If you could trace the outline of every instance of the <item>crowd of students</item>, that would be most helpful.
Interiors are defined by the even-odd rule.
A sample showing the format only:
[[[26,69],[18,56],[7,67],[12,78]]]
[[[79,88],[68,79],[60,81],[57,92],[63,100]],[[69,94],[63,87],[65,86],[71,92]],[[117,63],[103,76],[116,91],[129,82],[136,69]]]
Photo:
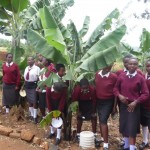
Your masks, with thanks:
[[[139,149],[141,150],[149,146],[148,143],[148,128],[150,131],[150,98],[149,94],[150,88],[150,59],[145,62],[146,71],[145,75],[138,67],[138,59],[129,54],[123,58],[124,69],[119,70],[113,73],[111,70],[114,64],[111,64],[103,69],[98,71],[95,75],[95,85],[90,85],[89,81],[85,78],[81,79],[79,83],[72,89],[72,102],[78,101],[79,106],[77,116],[77,133],[76,137],[79,142],[80,138],[80,135],[82,124],[84,120],[91,120],[93,134],[97,135],[96,131],[97,125],[97,114],[99,119],[99,124],[101,135],[103,138],[103,150],[109,150],[109,145],[108,138],[109,132],[107,123],[109,117],[112,113],[114,114],[119,108],[119,130],[123,137],[123,141],[119,144],[122,150],[136,150],[136,145],[135,147],[137,133],[140,133],[140,123],[142,126],[143,142],[139,145]],[[37,109],[39,108],[41,112],[43,119],[46,114],[46,107],[50,113],[52,110],[58,110],[63,113],[65,110],[66,101],[67,97],[67,88],[69,85],[68,81],[64,81],[63,77],[65,74],[65,66],[62,64],[58,64],[54,65],[51,61],[38,54],[38,61],[35,61],[34,57],[28,57],[28,65],[24,72],[25,88],[27,96],[27,100],[29,105],[30,119],[35,123],[37,123]],[[9,109],[14,105],[18,103],[20,84],[21,77],[18,65],[14,63],[12,59],[13,57],[11,53],[6,54],[6,63],[4,63],[2,67],[3,75],[3,105],[6,106],[6,113],[9,113]],[[50,87],[44,86],[44,89],[37,86],[38,81],[45,81],[49,77],[52,72],[57,74],[61,82],[56,82]],[[56,141],[56,145],[60,144],[61,138],[61,126],[57,130]],[[50,132],[48,137],[51,138],[55,136],[55,131],[54,127],[50,124]]]

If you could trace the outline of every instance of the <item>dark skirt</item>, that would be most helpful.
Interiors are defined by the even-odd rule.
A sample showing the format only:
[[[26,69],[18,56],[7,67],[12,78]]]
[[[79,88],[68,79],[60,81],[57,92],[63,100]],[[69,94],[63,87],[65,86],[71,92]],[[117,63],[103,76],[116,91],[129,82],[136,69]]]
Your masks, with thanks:
[[[141,108],[141,120],[140,121],[142,126],[148,126],[149,132],[150,130],[150,111],[142,107]]]
[[[105,99],[107,100],[98,99],[97,102],[97,109],[99,117],[99,122],[102,124],[107,124],[108,119],[113,109],[114,103],[114,99]]]
[[[19,91],[17,90],[15,90],[16,85],[14,84],[10,85],[5,83],[3,83],[3,93],[2,102],[4,106],[8,105],[6,106],[12,106],[17,104],[18,103],[19,95]]]
[[[37,84],[36,82],[25,82],[25,88],[27,99],[28,102],[33,104],[37,103],[37,94],[36,90]]]
[[[90,120],[91,118],[93,108],[92,105],[93,107],[93,102],[90,100],[80,100],[79,103],[79,112],[80,112],[82,117],[85,117],[85,120]]]
[[[44,93],[38,93],[39,99],[39,108],[44,109],[46,108],[46,92]]]
[[[135,138],[138,133],[139,133],[140,125],[140,105],[137,105],[134,111],[132,112],[128,112],[127,108],[128,106],[122,103],[120,103],[120,126],[119,128],[120,134],[121,132],[123,136],[127,136]]]

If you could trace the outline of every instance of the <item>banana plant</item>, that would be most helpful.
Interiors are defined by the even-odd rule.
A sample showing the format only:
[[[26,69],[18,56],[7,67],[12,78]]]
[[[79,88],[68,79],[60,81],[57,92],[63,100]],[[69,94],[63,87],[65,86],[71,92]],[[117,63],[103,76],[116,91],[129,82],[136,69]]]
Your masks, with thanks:
[[[6,1],[1,0],[0,3],[0,21],[1,27],[0,32],[3,34],[12,36],[12,41],[11,52],[12,52],[14,57],[14,61],[18,63],[19,62],[21,61],[21,56],[23,56],[24,52],[24,51],[20,46],[20,40],[22,37],[22,33],[24,29],[24,20],[22,18],[22,14],[25,9],[30,5],[29,0],[8,0],[10,1],[6,0]]]
[[[150,41],[149,43],[150,39],[150,32],[148,31],[147,31],[144,27],[140,38],[141,44],[140,42],[140,47],[137,49],[136,50],[130,46],[124,43],[123,42],[122,46],[124,49],[123,53],[128,52],[126,53],[130,53],[138,58],[140,62],[141,69],[144,71],[145,60],[149,58],[150,58]]]
[[[78,80],[85,76],[92,77],[97,70],[107,66],[114,62],[119,56],[120,58],[118,46],[122,38],[126,32],[126,25],[121,26],[113,31],[112,31],[107,35],[101,35],[102,31],[104,33],[105,30],[111,30],[112,18],[117,18],[119,13],[117,9],[114,10],[96,29],[89,40],[84,42],[83,38],[88,31],[89,27],[89,23],[90,21],[89,17],[86,17],[83,24],[83,28],[78,32],[74,23],[71,20],[67,27],[62,24],[59,19],[56,18],[50,9],[46,6],[42,7],[44,8],[39,9],[39,15],[41,22],[43,28],[42,33],[38,33],[38,31],[30,29],[28,30],[27,39],[37,52],[41,53],[44,56],[54,61],[54,63],[62,63],[66,64],[67,70],[66,80],[70,76],[69,80],[71,79],[69,88],[69,93],[72,93],[72,89]],[[67,127],[66,131],[70,135],[71,127],[71,120],[72,114],[69,112],[67,115],[66,127]],[[70,95],[66,104],[69,106],[71,102]],[[48,81],[54,81],[51,79],[48,79]],[[52,76],[48,77],[52,78]]]

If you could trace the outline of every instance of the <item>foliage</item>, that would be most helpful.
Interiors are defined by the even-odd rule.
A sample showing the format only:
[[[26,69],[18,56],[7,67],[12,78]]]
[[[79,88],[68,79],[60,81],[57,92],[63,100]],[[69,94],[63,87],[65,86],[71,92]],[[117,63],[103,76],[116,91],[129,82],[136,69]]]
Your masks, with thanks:
[[[45,116],[44,119],[42,119],[41,123],[40,121],[40,126],[43,128],[50,125],[52,121],[53,118],[56,118],[60,116],[61,114],[61,112],[57,110],[53,110],[55,111],[52,111]]]

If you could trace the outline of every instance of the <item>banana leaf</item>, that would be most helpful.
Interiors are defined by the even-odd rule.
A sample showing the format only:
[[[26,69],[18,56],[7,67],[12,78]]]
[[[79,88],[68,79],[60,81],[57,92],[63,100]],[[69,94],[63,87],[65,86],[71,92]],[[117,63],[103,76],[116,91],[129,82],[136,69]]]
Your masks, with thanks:
[[[123,25],[113,31],[103,38],[93,45],[82,58],[81,61],[82,62],[86,59],[92,55],[96,53],[104,50],[116,45],[117,46],[120,42],[120,41],[125,34],[126,32],[126,27],[127,26]]]
[[[70,24],[68,25],[68,29],[69,29],[72,36],[73,46],[72,45],[73,55],[73,60],[71,61],[76,62],[78,60],[80,60],[82,56],[82,48],[78,33],[75,25],[72,21],[73,20],[70,20]]]
[[[73,112],[77,112],[79,106],[78,101],[74,101],[76,102],[72,102],[69,106],[68,109],[68,113]]]
[[[119,52],[118,51],[116,46],[112,46],[114,47],[111,47],[105,50],[95,53],[88,58],[84,60],[84,62],[76,69],[77,71],[81,69],[92,72],[95,72],[107,66],[108,66],[116,61],[116,59],[120,57],[121,56]]]
[[[24,9],[27,8],[28,4],[29,6],[29,0],[0,0],[0,5],[4,7],[6,9],[15,13],[19,13],[20,12]]]
[[[49,45],[47,41],[37,32],[32,30],[33,29],[29,29],[27,34],[27,38],[31,45],[32,46],[33,46],[36,51],[37,52],[44,56],[45,57],[49,59],[50,59],[56,63],[61,63],[66,64],[67,62],[67,61],[60,51]]]
[[[86,16],[84,21],[82,29],[79,31],[79,37],[81,38],[85,36],[88,31],[90,22],[90,17],[88,16]]]
[[[99,25],[98,26],[93,32],[90,37],[87,41],[85,45],[86,48],[91,48],[100,38],[101,37],[104,35],[104,31],[107,30],[109,30],[111,28],[112,20],[113,19],[117,19],[119,16],[119,11],[120,10],[116,9],[114,10],[105,18],[103,22]]]
[[[144,28],[141,36],[141,42],[140,47],[143,53],[144,52],[148,52],[146,51],[150,52],[150,32],[149,32],[145,29]]]
[[[42,121],[40,123],[40,127],[43,128],[50,125],[52,121],[53,118],[56,118],[60,116],[61,114],[61,112],[57,110],[53,110],[55,111],[52,111],[45,116],[43,120],[42,118]]]
[[[52,14],[48,8],[48,7],[45,6],[44,8],[40,9],[40,11],[39,12],[42,24],[42,25],[44,29],[45,38],[47,39],[48,43],[54,47],[59,50],[60,50],[63,54],[66,47],[66,45],[65,45],[63,37],[59,28],[58,27],[56,22],[52,15]]]

